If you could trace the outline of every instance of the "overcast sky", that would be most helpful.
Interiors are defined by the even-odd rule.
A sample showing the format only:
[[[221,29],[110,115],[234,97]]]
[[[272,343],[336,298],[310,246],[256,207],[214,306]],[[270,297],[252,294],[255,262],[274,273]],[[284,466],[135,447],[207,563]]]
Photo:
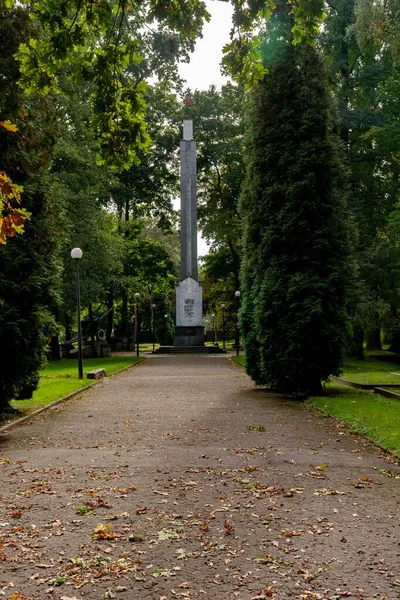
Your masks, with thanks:
[[[220,74],[220,64],[222,57],[222,49],[225,44],[229,42],[229,34],[231,27],[232,4],[215,0],[206,0],[207,9],[211,16],[210,22],[205,24],[203,31],[203,38],[198,40],[197,39],[195,52],[192,55],[190,63],[181,63],[180,68],[180,74],[187,81],[187,85],[193,90],[197,89],[202,90],[208,89],[213,84],[220,87],[228,80]],[[208,246],[201,238],[199,233],[198,238],[198,253],[200,257],[208,252]],[[194,139],[195,137],[195,123],[194,125]]]
[[[219,87],[226,82],[226,78],[221,75],[220,70],[220,64],[222,57],[222,49],[225,44],[229,42],[229,34],[231,27],[231,19],[233,7],[230,3],[223,2],[216,0],[206,0],[207,9],[211,16],[210,22],[205,24],[203,31],[203,38],[196,41],[196,49],[192,56],[190,63],[181,63],[180,70],[181,76],[186,79],[188,86],[192,89],[207,89],[210,85],[214,84]]]

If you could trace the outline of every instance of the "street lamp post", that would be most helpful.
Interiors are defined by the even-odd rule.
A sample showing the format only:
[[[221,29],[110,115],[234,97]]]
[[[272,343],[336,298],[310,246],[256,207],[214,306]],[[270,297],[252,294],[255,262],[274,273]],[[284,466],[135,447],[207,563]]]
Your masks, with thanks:
[[[134,334],[134,343],[136,346],[136,355],[139,356],[139,350],[138,329],[138,301],[140,297],[140,295],[137,291],[134,295],[135,303],[135,313]]]
[[[239,306],[241,294],[240,290],[236,290],[234,296],[235,294],[236,304],[236,340],[235,338],[236,353],[237,357],[239,354],[239,346],[240,342],[239,329]]]
[[[165,323],[165,344],[167,347],[168,337],[168,325],[167,320],[169,316],[167,313],[164,315]]]
[[[213,337],[213,344],[215,347],[215,314],[213,314],[211,315],[212,319],[212,326],[213,334],[212,339]]]
[[[225,352],[225,310],[226,306],[225,304],[221,304],[222,312],[222,318],[223,336],[223,349]]]
[[[71,258],[76,261],[77,266],[76,273],[76,282],[77,304],[78,330],[78,373],[79,379],[83,379],[83,360],[82,337],[81,316],[80,293],[80,279],[79,262],[83,255],[82,249],[78,248],[74,248],[71,252]]]
[[[151,320],[152,338],[152,350],[154,354],[155,348],[155,341],[154,322],[154,310],[156,307],[155,303],[154,305],[153,303],[151,306]]]

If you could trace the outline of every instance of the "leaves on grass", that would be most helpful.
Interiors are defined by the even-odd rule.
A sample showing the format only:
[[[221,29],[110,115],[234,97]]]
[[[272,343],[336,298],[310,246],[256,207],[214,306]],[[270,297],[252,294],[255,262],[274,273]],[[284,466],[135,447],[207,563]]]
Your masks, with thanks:
[[[393,470],[383,469],[379,469],[379,471],[378,472],[388,477],[399,479],[400,479],[400,472],[395,471]]]

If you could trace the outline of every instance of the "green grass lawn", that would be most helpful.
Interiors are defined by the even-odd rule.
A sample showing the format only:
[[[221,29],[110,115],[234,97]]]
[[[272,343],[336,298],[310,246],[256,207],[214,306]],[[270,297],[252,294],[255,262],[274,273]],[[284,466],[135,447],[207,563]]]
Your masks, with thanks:
[[[245,355],[235,355],[231,357],[233,361],[242,366],[245,367],[246,363],[246,359]]]
[[[326,389],[327,395],[319,397],[308,398],[308,404],[316,407],[346,424],[352,431],[366,436],[384,449],[395,454],[400,458],[400,402],[395,399],[386,398],[369,391],[359,390],[345,386],[328,384]]]
[[[83,359],[84,379],[78,380],[78,362],[74,359],[64,359],[48,363],[43,370],[38,388],[34,393],[32,399],[17,401],[13,400],[10,405],[18,412],[0,416],[0,422],[6,420],[14,419],[28,415],[36,410],[48,405],[74,392],[84,388],[93,383],[93,380],[86,379],[87,372],[97,368],[104,368],[107,376],[117,372],[144,359],[133,356],[115,356],[97,359]]]
[[[400,388],[400,365],[393,363],[370,358],[367,355],[363,361],[352,359],[346,359],[344,363],[342,377],[360,383],[399,383]],[[390,373],[399,373],[399,376],[393,375]]]

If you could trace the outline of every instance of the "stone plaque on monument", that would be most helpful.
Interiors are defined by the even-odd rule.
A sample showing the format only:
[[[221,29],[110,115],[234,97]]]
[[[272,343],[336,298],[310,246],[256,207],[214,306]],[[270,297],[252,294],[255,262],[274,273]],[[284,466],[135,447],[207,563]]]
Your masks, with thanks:
[[[176,325],[184,327],[202,326],[202,288],[198,282],[189,277],[183,281],[180,282],[177,291],[177,297],[176,304],[177,312]]]

